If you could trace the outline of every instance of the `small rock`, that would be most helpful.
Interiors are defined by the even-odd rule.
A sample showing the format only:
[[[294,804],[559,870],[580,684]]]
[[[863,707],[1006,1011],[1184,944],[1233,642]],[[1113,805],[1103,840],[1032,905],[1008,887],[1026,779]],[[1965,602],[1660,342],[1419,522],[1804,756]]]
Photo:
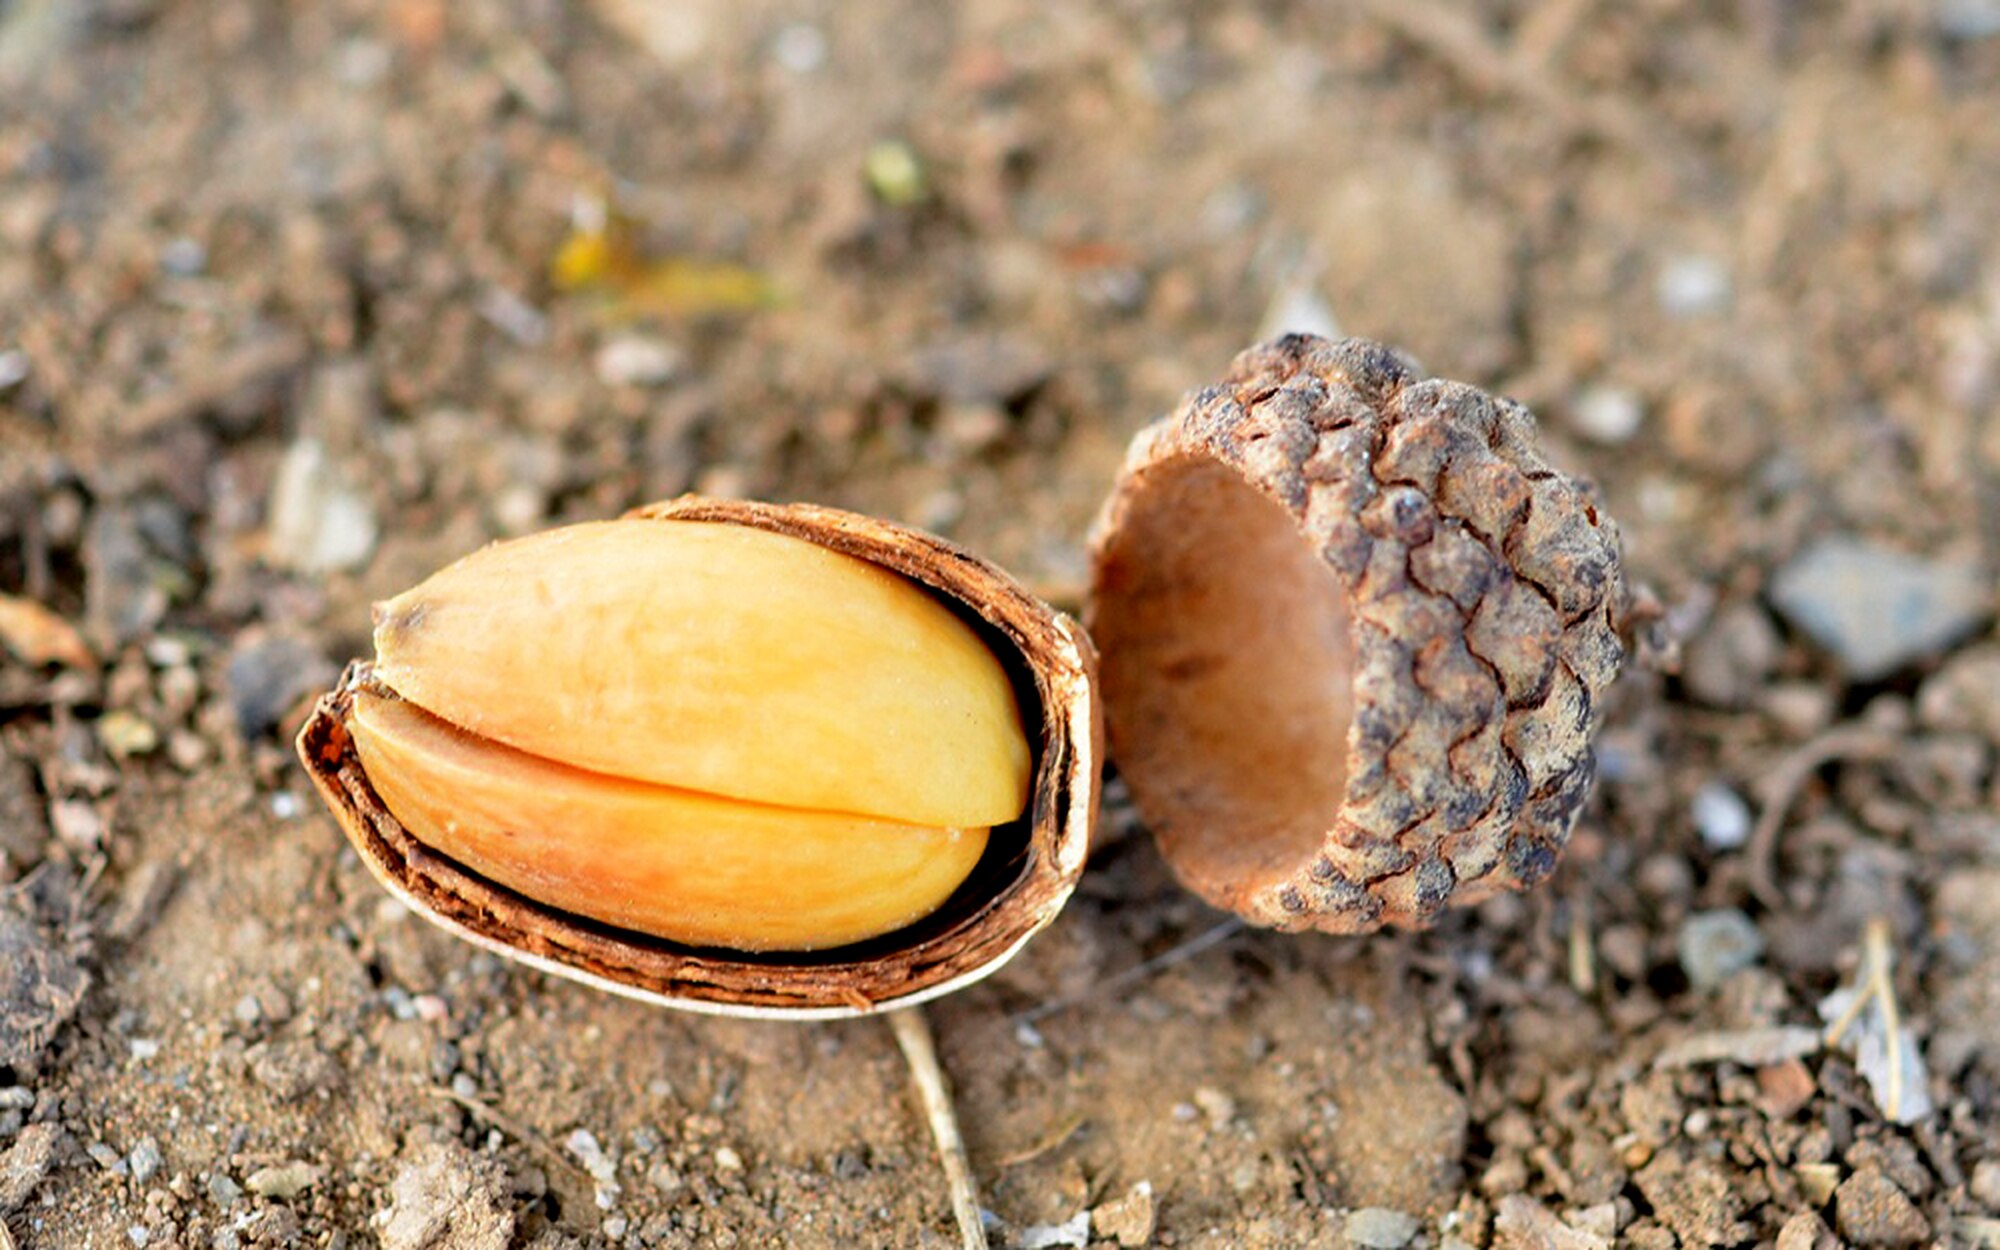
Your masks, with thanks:
[[[1194,1091],[1193,1102],[1206,1117],[1211,1128],[1218,1130],[1226,1127],[1236,1116],[1236,1103],[1229,1095],[1213,1087],[1203,1086]]]
[[[1728,270],[1721,261],[1705,255],[1685,254],[1668,259],[1661,269],[1656,284],[1656,294],[1661,310],[1670,316],[1684,319],[1713,314],[1725,308],[1731,296],[1732,283]]]
[[[872,145],[864,156],[862,171],[867,186],[882,203],[892,208],[910,208],[928,199],[931,191],[929,175],[925,162],[911,145],[901,140],[881,140]]]
[[[135,1183],[143,1185],[151,1181],[161,1170],[164,1161],[156,1140],[149,1136],[141,1139],[128,1156],[128,1168]]]
[[[243,1197],[243,1189],[234,1179],[225,1173],[219,1171],[211,1174],[206,1185],[207,1192],[212,1202],[219,1207],[229,1208]]]
[[[50,941],[44,929],[10,905],[0,901],[0,1066],[25,1067],[37,1061],[59,1028],[76,1012],[90,984],[90,977],[68,951]]]
[[[308,1039],[290,1038],[250,1049],[250,1073],[256,1081],[286,1101],[296,1100],[309,1094],[339,1089],[345,1077],[338,1062]]]
[[[86,632],[106,652],[152,630],[163,617],[168,605],[167,587],[156,574],[155,560],[148,549],[135,511],[101,505],[94,511],[85,530],[82,555],[86,572],[85,615]]]
[[[1710,990],[1718,987],[1732,975],[1756,964],[1764,951],[1764,939],[1755,924],[1741,911],[1733,908],[1693,913],[1685,920],[1677,937],[1677,949],[1681,966],[1695,989]]]
[[[316,438],[300,438],[289,445],[278,466],[271,497],[268,554],[274,563],[296,572],[313,575],[355,568],[366,562],[378,539],[378,526],[371,503]]]
[[[96,729],[99,742],[113,759],[120,761],[150,753],[158,747],[160,740],[158,731],[150,722],[129,711],[118,709],[106,713],[97,721]]]
[[[1091,1226],[1097,1236],[1114,1239],[1121,1247],[1133,1248],[1147,1246],[1152,1238],[1157,1218],[1152,1184],[1147,1180],[1141,1180],[1118,1199],[1101,1205],[1090,1212]]]
[[[1730,787],[1720,782],[1711,782],[1704,785],[1692,799],[1690,813],[1698,833],[1706,845],[1715,850],[1733,850],[1741,847],[1747,840],[1753,824],[1752,814],[1746,801]]]
[[[1783,656],[1784,644],[1767,612],[1751,602],[1732,601],[1719,608],[1706,626],[1687,643],[1680,677],[1689,694],[1706,705],[1733,709],[1748,706],[1762,697],[1768,681]]]
[[[1610,1243],[1602,1238],[1567,1225],[1532,1198],[1516,1193],[1500,1198],[1494,1225],[1494,1245],[1497,1250],[1609,1250]]]
[[[1344,1229],[1346,1238],[1352,1245],[1377,1250],[1399,1250],[1415,1236],[1421,1225],[1415,1217],[1404,1212],[1385,1208],[1373,1207],[1354,1211],[1347,1218]]]
[[[1936,731],[1977,734],[1992,743],[2000,744],[2000,645],[1988,643],[1966,648],[1946,661],[1938,671],[1924,680],[1916,700],[1917,719],[1924,727]]]
[[[1870,1168],[1857,1172],[1840,1185],[1835,1194],[1836,1217],[1840,1232],[1853,1244],[1895,1246],[1915,1244],[1930,1237],[1930,1224],[1902,1190],[1877,1169]]]
[[[319,1183],[325,1174],[324,1169],[303,1161],[294,1161],[259,1169],[246,1178],[245,1185],[251,1193],[281,1200],[290,1200]]]
[[[377,1217],[382,1250],[505,1250],[512,1242],[516,1224],[507,1174],[496,1162],[477,1156],[456,1142],[426,1143],[410,1150],[391,1187],[391,1206]]]
[[[308,693],[328,686],[338,677],[338,669],[313,645],[297,637],[244,634],[233,647],[227,665],[226,681],[239,732],[247,739],[257,738],[278,728],[286,716]]]
[[[49,807],[49,824],[60,842],[78,850],[89,852],[96,850],[103,845],[105,827],[103,818],[90,800],[71,798],[55,800]]]
[[[1974,1199],[1991,1211],[2000,1212],[2000,1160],[1984,1159],[1974,1166],[1969,1185],[1969,1192]]]
[[[52,1122],[38,1122],[23,1127],[8,1150],[0,1154],[0,1217],[22,1205],[33,1193],[53,1164],[62,1133],[60,1126]]]
[[[1600,384],[1584,388],[1575,397],[1568,410],[1568,424],[1583,438],[1604,446],[1619,446],[1628,442],[1639,432],[1644,420],[1644,406],[1639,394],[1627,388]]]
[[[774,61],[789,72],[804,75],[820,69],[827,57],[828,45],[825,34],[817,27],[805,22],[793,22],[785,25],[775,32],[771,40],[770,51]]]
[[[913,352],[907,367],[912,387],[923,394],[962,404],[1003,404],[1023,397],[1045,382],[1054,370],[1049,355],[1029,340],[1008,334],[954,337],[929,344]]]
[[[681,351],[669,342],[645,335],[625,334],[610,339],[599,348],[594,357],[594,366],[599,379],[607,385],[653,387],[664,384],[682,369],[684,361]]]
[[[1058,1247],[1072,1247],[1081,1250],[1089,1244],[1091,1232],[1090,1212],[1080,1210],[1073,1217],[1059,1224],[1029,1226],[1021,1229],[1016,1243],[1020,1250],[1054,1250]]]
[[[1780,1229],[1777,1239],[1777,1250],[1837,1250],[1839,1243],[1814,1211],[1801,1211],[1790,1217]]]
[[[1867,682],[1882,679],[1913,662],[1937,653],[1973,631],[1994,610],[1992,581],[1973,563],[1936,561],[1852,538],[1835,537],[1813,544],[1778,571],[1771,585],[1772,600],[1789,621],[1834,655],[1850,681]]]
[[[33,771],[27,760],[11,754],[0,754],[0,880],[6,880],[41,859],[48,832],[44,807],[34,781]],[[12,865],[12,873],[4,869]]]

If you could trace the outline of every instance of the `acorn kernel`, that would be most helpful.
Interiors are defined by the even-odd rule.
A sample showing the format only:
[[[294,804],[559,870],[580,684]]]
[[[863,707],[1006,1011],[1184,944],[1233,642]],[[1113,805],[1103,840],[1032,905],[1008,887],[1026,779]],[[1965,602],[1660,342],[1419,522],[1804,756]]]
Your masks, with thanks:
[[[1018,819],[1027,805],[1031,756],[1008,674],[976,632],[930,594],[894,572],[805,540],[760,529],[697,521],[630,519],[569,527],[483,548],[377,608],[376,661],[348,722],[359,759],[386,809],[420,842],[538,904],[686,945],[751,951],[816,950],[851,944],[905,927],[940,907],[977,865],[992,827]]]

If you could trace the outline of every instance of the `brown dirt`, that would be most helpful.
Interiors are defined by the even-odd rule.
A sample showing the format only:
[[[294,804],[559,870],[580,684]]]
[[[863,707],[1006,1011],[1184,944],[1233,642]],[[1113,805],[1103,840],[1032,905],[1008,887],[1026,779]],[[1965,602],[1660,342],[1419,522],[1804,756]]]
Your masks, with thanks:
[[[0,593],[60,618],[11,611],[0,679],[0,1217],[31,1246],[954,1245],[941,1171],[881,1022],[794,1026],[681,1017],[516,969],[435,932],[376,889],[286,751],[306,699],[366,644],[369,605],[485,540],[686,491],[827,502],[938,529],[1076,609],[1087,531],[1131,433],[1266,330],[1325,316],[1539,411],[1549,459],[1594,478],[1681,651],[1679,674],[1630,673],[1609,700],[1599,783],[1565,862],[1540,890],[1449,915],[1430,934],[1340,938],[1235,932],[1140,976],[1120,977],[1222,920],[1172,883],[1114,783],[1104,843],[1071,907],[1011,968],[930,1010],[1001,1245],[1094,1208],[1103,1237],[1140,1237],[1168,1246],[1495,1245],[1995,1244],[2000,1237],[2000,705],[1992,572],[2000,563],[2000,36],[1984,4],[1394,3],[1103,6],[701,3],[14,1],[0,4]],[[549,280],[579,198],[610,196],[652,257],[748,266],[782,295],[767,308],[710,308],[727,283],[655,281],[613,304]],[[1929,1111],[1887,1120],[1879,1066],[1816,1041],[1821,999],[1859,977],[1868,922],[1880,918]],[[1882,667],[1841,640],[1872,583],[1798,589],[1778,574],[1827,539],[1861,539],[1916,585],[1912,648]]]

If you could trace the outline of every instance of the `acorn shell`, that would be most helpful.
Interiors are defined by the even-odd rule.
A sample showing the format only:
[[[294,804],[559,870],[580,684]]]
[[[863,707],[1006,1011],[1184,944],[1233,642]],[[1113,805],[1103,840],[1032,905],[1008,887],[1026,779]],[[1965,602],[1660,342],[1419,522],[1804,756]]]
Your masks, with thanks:
[[[387,810],[369,782],[346,726],[355,691],[370,680],[368,664],[352,665],[339,688],[321,698],[296,742],[305,767],[363,860],[383,886],[432,922],[497,954],[606,990],[657,1004],[714,1014],[797,1019],[847,1017],[917,1003],[972,983],[999,968],[1061,910],[1083,869],[1096,816],[1103,730],[1095,693],[1095,655],[1085,633],[989,563],[939,538],[877,519],[823,507],[716,500],[690,496],[633,510],[626,519],[692,521],[751,526],[811,542],[893,571],[928,589],[976,629],[1009,672],[1035,755],[1030,805],[1021,819],[993,830],[987,853],[962,887],[933,914],[906,928],[857,945],[822,952],[753,954],[679,945],[549,908],[472,872],[421,843]]]
[[[1461,383],[1422,378],[1404,357],[1376,343],[1292,334],[1242,353],[1222,383],[1190,394],[1173,414],[1139,434],[1093,538],[1095,580],[1085,619],[1104,657],[1102,679],[1113,757],[1175,875],[1209,901],[1262,926],[1347,932],[1428,925],[1442,909],[1533,885],[1552,872],[1590,789],[1601,700],[1623,661],[1617,623],[1626,603],[1617,532],[1588,485],[1551,467],[1534,447],[1534,418],[1519,404]]]

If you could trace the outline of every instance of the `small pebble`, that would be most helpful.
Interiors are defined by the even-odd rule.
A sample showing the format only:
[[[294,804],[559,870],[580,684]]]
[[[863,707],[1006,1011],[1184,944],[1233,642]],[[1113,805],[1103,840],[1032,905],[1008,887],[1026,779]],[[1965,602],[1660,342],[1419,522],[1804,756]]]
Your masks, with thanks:
[[[131,712],[120,709],[106,713],[96,724],[97,737],[107,753],[118,761],[150,753],[158,747],[160,739],[157,729],[143,718]]]
[[[148,1246],[151,1240],[151,1232],[145,1225],[134,1225],[127,1227],[127,1237],[133,1246],[142,1248]]]
[[[298,439],[288,447],[279,464],[271,495],[268,555],[278,565],[308,575],[353,569],[365,562],[374,549],[379,530],[370,499],[352,484],[346,471],[316,439]]]
[[[1569,408],[1569,425],[1582,437],[1603,446],[1618,446],[1628,442],[1639,432],[1644,420],[1644,406],[1639,396],[1630,389],[1608,385],[1592,385],[1580,391]]]
[[[243,1025],[254,1025],[262,1019],[263,1010],[255,994],[246,994],[237,1001],[232,1012],[235,1019]]]
[[[1679,960],[1692,985],[1699,990],[1713,990],[1736,973],[1754,965],[1763,954],[1764,940],[1756,925],[1739,909],[1720,909],[1691,914],[1683,924],[1677,938]]]
[[[1833,656],[1851,682],[1873,682],[1940,651],[1972,632],[1994,610],[1993,582],[1974,563],[1938,561],[1849,537],[1833,537],[1809,546],[1778,571],[1771,584],[1771,598],[1782,614]]]
[[[1205,1086],[1197,1089],[1193,1095],[1193,1101],[1207,1118],[1211,1128],[1219,1129],[1226,1127],[1236,1114],[1236,1103],[1229,1095],[1215,1088]]]
[[[200,241],[183,235],[170,240],[162,247],[159,257],[161,268],[172,276],[185,277],[198,276],[207,267],[208,252]]]
[[[0,351],[0,393],[8,390],[26,380],[31,371],[30,361],[26,353],[19,350]]]
[[[827,59],[828,43],[824,33],[817,27],[805,22],[794,22],[781,27],[772,38],[771,54],[775,62],[783,68],[795,74],[809,74],[821,68]]]
[[[1728,271],[1720,261],[1704,255],[1688,254],[1670,258],[1662,267],[1656,285],[1656,295],[1661,310],[1672,317],[1686,319],[1720,312],[1727,304],[1731,295],[1731,280]]]
[[[324,1175],[324,1170],[306,1162],[293,1161],[278,1165],[262,1168],[252,1173],[244,1182],[249,1191],[260,1196],[289,1200],[315,1185]]]
[[[670,380],[683,366],[683,355],[676,347],[660,339],[636,334],[625,334],[611,339],[598,349],[594,359],[596,374],[606,385],[656,387]]]
[[[1419,1220],[1407,1213],[1392,1209],[1371,1207],[1354,1211],[1348,1216],[1345,1226],[1345,1234],[1350,1244],[1372,1250],[1398,1250],[1409,1243],[1420,1228]]]
[[[1898,1186],[1878,1169],[1866,1167],[1841,1183],[1835,1194],[1836,1217],[1840,1232],[1852,1243],[1863,1246],[1886,1245],[1892,1246],[1911,1245],[1927,1239],[1931,1233],[1929,1222]]]
[[[141,1186],[151,1181],[161,1170],[164,1161],[156,1139],[146,1136],[135,1146],[128,1157],[128,1166],[133,1180]]]
[[[243,1189],[234,1179],[224,1173],[217,1172],[210,1175],[206,1187],[209,1197],[216,1205],[226,1208],[234,1204],[243,1197]]]
[[[1716,850],[1731,850],[1739,848],[1747,841],[1753,825],[1752,814],[1746,801],[1727,785],[1717,780],[1704,785],[1695,795],[1691,804],[1691,815],[1699,835],[1707,846]]]
[[[736,1173],[744,1170],[744,1163],[739,1153],[729,1146],[717,1147],[714,1157],[717,1170],[724,1173]]]

